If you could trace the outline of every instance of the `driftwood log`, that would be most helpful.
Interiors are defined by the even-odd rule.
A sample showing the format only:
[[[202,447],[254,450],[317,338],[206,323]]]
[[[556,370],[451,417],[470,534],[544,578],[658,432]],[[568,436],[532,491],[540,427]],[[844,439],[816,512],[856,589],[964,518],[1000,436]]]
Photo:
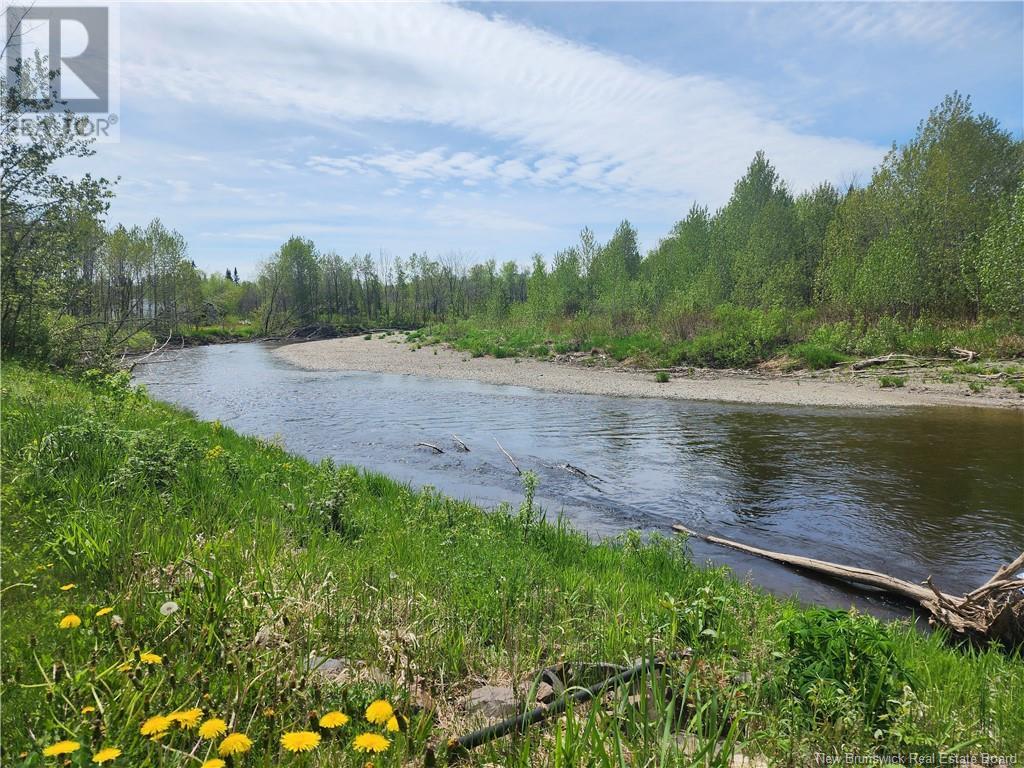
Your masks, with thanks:
[[[443,454],[444,450],[438,446],[434,444],[426,442],[418,442],[415,447],[423,447],[428,448],[439,454]]]
[[[922,585],[870,570],[789,554],[770,551],[723,538],[698,533],[678,523],[673,525],[674,530],[720,545],[803,569],[895,594],[917,604],[929,613],[931,623],[947,627],[958,635],[985,640],[997,640],[1011,647],[1024,645],[1024,579],[1017,575],[1024,567],[1024,552],[1010,563],[1000,568],[986,583],[962,597],[940,591],[929,575]]]
[[[557,466],[586,480],[602,481],[603,480],[599,477],[570,463],[566,462]]]
[[[452,433],[452,437],[461,451],[466,452],[470,452],[470,449],[467,444],[456,435],[457,434]]]

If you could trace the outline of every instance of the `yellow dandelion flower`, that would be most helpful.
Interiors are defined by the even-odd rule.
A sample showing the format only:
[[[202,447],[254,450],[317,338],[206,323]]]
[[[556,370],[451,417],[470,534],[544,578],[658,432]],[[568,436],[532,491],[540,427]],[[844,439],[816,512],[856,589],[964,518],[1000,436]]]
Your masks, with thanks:
[[[371,723],[379,725],[383,725],[395,714],[392,706],[387,700],[376,700],[367,707],[365,714],[366,719]]]
[[[127,672],[131,671],[132,667],[131,662],[123,662],[122,664],[118,665],[117,670],[121,672]]]
[[[190,729],[195,727],[199,722],[204,712],[200,707],[187,710],[173,712],[168,716],[183,729]]]
[[[80,627],[82,623],[81,617],[73,613],[69,613],[62,617],[58,625],[60,629],[72,629]]]
[[[225,761],[219,758],[212,758],[207,760],[202,764],[201,768],[225,768],[226,764]]]
[[[223,719],[217,718],[210,718],[201,724],[198,733],[201,738],[209,740],[216,738],[226,733],[227,729],[227,724]]]
[[[386,723],[386,730],[393,733],[400,731],[400,726],[398,720],[396,716],[392,716]]]
[[[251,748],[252,744],[251,740],[244,734],[235,732],[230,734],[224,738],[218,748],[218,753],[222,756],[226,756],[240,754],[247,752]]]
[[[313,750],[320,742],[321,738],[320,734],[312,731],[297,731],[284,733],[281,737],[280,742],[283,748],[291,752],[305,752]]]
[[[113,607],[103,607],[96,612],[95,615],[97,618],[105,616],[113,612]]]
[[[158,654],[150,652],[145,652],[140,654],[140,661],[145,664],[160,665],[163,663],[163,658]]]
[[[76,584],[72,583],[68,583],[60,587],[61,592],[62,591],[69,591],[76,588]]]
[[[43,755],[49,757],[58,756],[72,753],[78,750],[81,746],[79,742],[67,740],[63,740],[55,743],[43,750]]]
[[[323,715],[319,720],[319,726],[323,728],[331,729],[344,726],[349,722],[350,718],[345,714],[339,711],[331,711]]]
[[[170,717],[163,715],[157,715],[147,719],[140,727],[140,733],[145,736],[152,736],[164,733],[174,723]]]
[[[92,762],[96,764],[102,764],[113,760],[122,754],[122,750],[116,747],[108,747],[100,750],[92,756]]]
[[[375,733],[368,733],[359,734],[353,741],[353,748],[357,751],[367,753],[380,753],[386,751],[390,745],[390,741],[385,737]]]
[[[80,711],[82,715],[86,715],[95,712],[96,708],[93,706],[90,705],[82,707]]]

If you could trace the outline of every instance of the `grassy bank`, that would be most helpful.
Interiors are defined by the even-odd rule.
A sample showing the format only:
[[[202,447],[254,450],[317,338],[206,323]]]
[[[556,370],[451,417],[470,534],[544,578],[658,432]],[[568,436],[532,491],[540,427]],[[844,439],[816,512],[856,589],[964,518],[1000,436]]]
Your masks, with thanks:
[[[266,441],[244,437],[150,400],[120,377],[93,376],[78,382],[6,364],[3,373],[2,764],[53,765],[43,750],[64,740],[80,746],[69,753],[71,764],[84,766],[105,747],[122,750],[111,765],[202,765],[225,745],[223,736],[203,739],[198,724],[213,717],[252,742],[248,751],[231,757],[235,765],[405,765],[473,725],[455,702],[482,682],[517,683],[542,666],[560,661],[628,663],[639,656],[694,648],[692,663],[675,663],[654,683],[653,705],[624,691],[514,740],[495,741],[474,753],[469,764],[556,765],[725,765],[734,751],[764,756],[771,764],[808,765],[814,753],[951,751],[1013,755],[1024,753],[1024,661],[997,650],[954,648],[903,623],[884,625],[868,617],[795,607],[733,580],[724,570],[695,568],[681,540],[625,538],[596,545],[556,521],[546,522],[530,501],[495,513],[326,462],[314,465]],[[380,698],[395,706],[397,731],[366,721],[366,707]],[[281,745],[282,734],[308,730],[320,739],[310,754],[294,755]],[[359,734],[384,736],[387,750],[369,755],[352,748]],[[308,669],[310,655],[344,660],[331,678]],[[319,718],[335,710],[351,719],[338,727],[320,726]]]
[[[572,319],[550,323],[535,322],[523,314],[494,322],[479,318],[430,327],[421,336],[443,340],[474,355],[547,357],[551,355],[598,350],[613,360],[650,368],[690,365],[718,368],[750,368],[775,359],[796,368],[823,369],[844,361],[896,352],[925,357],[948,357],[953,347],[973,350],[983,358],[1002,360],[1024,357],[1024,325],[1006,320],[991,320],[968,324],[924,319],[910,322],[884,317],[876,321],[826,321],[811,311],[760,310],[724,305],[712,311],[681,313],[619,323],[599,315],[580,315]]]

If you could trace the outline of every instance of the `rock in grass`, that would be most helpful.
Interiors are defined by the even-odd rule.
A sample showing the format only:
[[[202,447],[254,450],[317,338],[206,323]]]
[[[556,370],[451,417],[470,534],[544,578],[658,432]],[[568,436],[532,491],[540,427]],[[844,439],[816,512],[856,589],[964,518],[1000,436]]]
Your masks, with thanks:
[[[511,687],[501,686],[483,686],[472,691],[461,700],[462,707],[471,714],[481,715],[489,718],[502,719],[518,714],[519,708],[515,693]]]

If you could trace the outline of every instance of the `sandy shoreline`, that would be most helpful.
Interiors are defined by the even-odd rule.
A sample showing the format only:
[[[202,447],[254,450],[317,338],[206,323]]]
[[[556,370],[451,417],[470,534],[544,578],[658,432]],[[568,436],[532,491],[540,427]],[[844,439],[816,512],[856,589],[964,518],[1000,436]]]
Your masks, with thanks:
[[[847,374],[822,373],[812,376],[747,373],[739,374],[697,369],[690,375],[674,375],[668,383],[657,383],[650,372],[591,367],[529,359],[472,358],[466,353],[436,345],[415,349],[397,336],[375,338],[352,337],[291,344],[277,348],[273,353],[284,361],[308,370],[361,371],[412,375],[528,387],[549,392],[753,403],[851,407],[919,406],[948,405],[981,407],[1024,408],[1023,396],[1005,387],[990,387],[980,394],[970,394],[964,384],[947,384],[910,377],[902,389],[881,389],[876,378],[854,378]]]

